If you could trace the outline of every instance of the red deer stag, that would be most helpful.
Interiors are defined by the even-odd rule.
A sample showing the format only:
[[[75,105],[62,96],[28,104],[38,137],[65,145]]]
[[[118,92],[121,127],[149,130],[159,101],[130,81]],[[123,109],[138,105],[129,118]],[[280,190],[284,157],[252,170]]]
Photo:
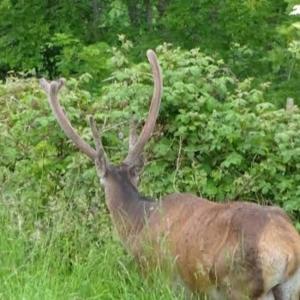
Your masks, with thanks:
[[[130,134],[128,155],[119,166],[113,166],[108,160],[97,131],[95,123],[91,117],[90,123],[96,147],[95,149],[85,142],[73,128],[58,101],[58,94],[63,84],[63,80],[49,82],[42,78],[40,84],[46,93],[53,112],[62,129],[78,148],[94,162],[99,176],[104,186],[106,201],[114,224],[126,248],[141,262],[158,262],[165,255],[170,255],[174,260],[175,272],[184,284],[194,293],[206,292],[214,299],[256,299],[299,300],[300,290],[300,236],[285,213],[279,208],[262,206],[246,202],[216,203],[185,193],[170,194],[160,201],[150,201],[139,194],[137,187],[139,174],[142,164],[142,153],[145,145],[152,135],[158,115],[162,93],[162,76],[159,63],[154,52],[149,49],[147,56],[152,68],[154,83],[154,90],[147,119],[138,137],[133,126]],[[152,252],[159,260],[152,260],[146,253],[144,244],[150,241],[153,245]],[[159,245],[162,236],[168,252]]]

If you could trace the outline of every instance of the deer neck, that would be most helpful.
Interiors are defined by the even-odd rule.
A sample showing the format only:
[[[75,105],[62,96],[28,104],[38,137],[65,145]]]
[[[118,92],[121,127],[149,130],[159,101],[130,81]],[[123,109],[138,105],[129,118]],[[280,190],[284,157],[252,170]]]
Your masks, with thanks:
[[[122,178],[111,178],[105,185],[105,192],[106,202],[114,224],[122,240],[126,242],[133,236],[136,236],[142,229],[146,223],[149,216],[156,205],[155,202],[147,200],[140,195],[138,191],[128,178],[124,177]]]

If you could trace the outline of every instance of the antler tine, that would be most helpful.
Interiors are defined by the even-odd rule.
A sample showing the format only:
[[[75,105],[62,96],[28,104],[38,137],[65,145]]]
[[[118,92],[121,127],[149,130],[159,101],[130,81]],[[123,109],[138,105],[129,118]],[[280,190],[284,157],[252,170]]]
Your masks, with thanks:
[[[149,111],[148,116],[140,135],[137,141],[133,147],[129,149],[128,155],[124,161],[125,164],[132,165],[137,160],[143,149],[145,145],[151,136],[153,132],[158,115],[160,106],[163,87],[163,82],[161,70],[158,60],[154,51],[149,49],[147,52],[147,57],[151,65],[154,82],[154,89]]]
[[[131,150],[134,146],[136,143],[138,139],[137,132],[136,120],[133,118],[130,123],[129,141],[129,150]]]
[[[101,156],[106,158],[106,154],[103,147],[100,135],[99,136],[99,131],[97,127],[96,123],[92,115],[91,117],[90,115],[89,120],[89,121],[93,136],[96,147],[97,157]]]
[[[90,127],[92,131],[93,136],[96,147],[96,152],[95,163],[99,177],[100,176],[101,178],[102,174],[105,174],[106,168],[106,167],[108,164],[108,162],[107,157],[102,144],[101,138],[99,134],[99,129],[98,131],[97,125],[92,115],[89,118]]]
[[[63,109],[60,105],[58,98],[58,93],[61,88],[64,84],[64,80],[62,79],[55,81],[48,82],[46,79],[42,78],[40,81],[40,85],[48,96],[48,101],[55,116],[60,126],[64,132],[82,152],[86,154],[90,159],[94,160],[97,154],[95,149],[94,149],[82,139],[72,126],[69,120],[65,114]]]

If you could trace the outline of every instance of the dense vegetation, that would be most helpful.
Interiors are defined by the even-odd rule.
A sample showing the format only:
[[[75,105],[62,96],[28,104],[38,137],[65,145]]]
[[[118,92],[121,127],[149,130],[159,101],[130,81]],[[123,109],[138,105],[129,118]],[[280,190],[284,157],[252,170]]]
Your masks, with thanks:
[[[148,101],[152,91],[152,82],[148,63],[144,60],[145,49],[155,46],[164,74],[164,96],[155,135],[146,149],[146,165],[141,181],[141,192],[156,198],[175,191],[188,191],[218,201],[242,199],[261,203],[279,205],[289,213],[300,230],[300,111],[296,105],[286,109],[285,104],[288,96],[299,104],[300,56],[299,24],[296,17],[287,15],[295,1],[270,0],[236,1],[199,0],[195,1],[164,0],[124,1],[76,1],[31,1],[5,0],[0,3],[0,72],[4,81],[0,85],[0,231],[0,298],[7,299],[174,299],[174,292],[167,283],[167,274],[158,272],[146,278],[139,275],[137,268],[123,251],[111,227],[102,191],[91,162],[77,151],[61,131],[53,117],[36,78],[42,75],[49,77],[65,76],[67,80],[61,98],[71,120],[86,140],[93,142],[86,119],[92,113],[103,127],[105,146],[114,162],[120,161],[127,151],[128,123],[133,115],[141,124],[148,109]],[[183,291],[177,290],[175,295],[181,300]]]
[[[135,45],[130,54],[130,60],[140,61],[144,59],[145,50],[166,42],[188,49],[199,47],[206,53],[225,60],[239,78],[255,77],[259,84],[270,80],[272,84],[267,97],[273,103],[282,104],[288,95],[297,99],[297,88],[300,77],[299,70],[299,29],[298,16],[287,15],[297,0],[244,0],[240,1],[196,0],[188,1],[172,0],[96,0],[88,1],[82,0],[74,1],[39,1],[3,0],[0,4],[0,74],[4,77],[11,69],[32,74],[45,74],[49,77],[79,75],[85,72],[91,73],[98,82],[109,74],[110,69],[107,63],[108,56],[107,49],[118,44],[117,34],[125,34]]]

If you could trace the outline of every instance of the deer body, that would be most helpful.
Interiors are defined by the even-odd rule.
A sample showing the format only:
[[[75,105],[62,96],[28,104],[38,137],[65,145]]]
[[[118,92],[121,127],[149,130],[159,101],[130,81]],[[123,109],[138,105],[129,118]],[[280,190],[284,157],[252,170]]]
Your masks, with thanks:
[[[250,295],[256,298],[266,293],[295,274],[300,260],[300,247],[298,234],[285,214],[281,209],[274,207],[264,207],[250,203],[238,202],[219,204],[188,194],[171,194],[158,202],[150,201],[141,196],[130,178],[125,166],[119,168],[111,167],[104,182],[106,201],[115,226],[127,250],[132,254],[142,263],[152,261],[159,263],[164,260],[169,260],[169,257],[162,257],[162,253],[167,256],[174,258],[174,272],[178,272],[184,283],[194,292],[203,291],[208,292],[215,287],[237,299],[243,299],[243,295]]]
[[[203,291],[208,292],[215,287],[236,299],[244,299],[244,295],[249,295],[255,299],[265,294],[277,285],[286,280],[296,272],[299,266],[300,250],[299,237],[297,232],[286,218],[285,214],[278,209],[272,209],[254,204],[237,202],[233,203],[217,204],[188,194],[177,194],[169,196],[161,202],[163,206],[159,214],[149,219],[149,227],[167,235],[172,256],[176,258],[176,265],[183,280],[192,291]],[[155,232],[153,236],[161,236]],[[282,226],[278,227],[279,222]]]
[[[214,299],[240,300],[244,299],[263,300],[300,300],[300,236],[285,213],[280,208],[260,206],[256,204],[243,202],[216,203],[188,194],[172,194],[159,201],[152,201],[140,195],[137,186],[142,159],[143,148],[151,136],[158,115],[162,92],[162,77],[159,64],[154,52],[150,50],[146,53],[153,70],[154,90],[147,119],[139,136],[136,135],[135,126],[131,129],[128,155],[120,166],[112,166],[107,158],[94,120],[89,119],[96,147],[95,150],[81,138],[70,123],[58,101],[58,93],[63,84],[63,80],[48,82],[44,79],[41,80],[41,85],[47,94],[51,108],[64,132],[82,152],[94,161],[98,175],[104,186],[106,202],[114,224],[125,247],[134,255],[141,266],[156,264],[162,265],[171,258],[173,270],[193,293],[206,292]]]
[[[173,258],[174,267],[173,272],[177,272],[187,287],[194,292],[209,292],[216,288],[233,299],[244,299],[250,295],[254,300],[266,294],[281,283],[296,274],[300,259],[300,249],[299,236],[284,212],[276,207],[263,207],[252,203],[238,202],[219,204],[188,194],[172,194],[157,202],[146,200],[140,195],[129,180],[122,181],[127,175],[122,173],[123,176],[106,185],[105,192],[107,204],[111,213],[114,224],[127,250],[141,262],[163,263]]]

